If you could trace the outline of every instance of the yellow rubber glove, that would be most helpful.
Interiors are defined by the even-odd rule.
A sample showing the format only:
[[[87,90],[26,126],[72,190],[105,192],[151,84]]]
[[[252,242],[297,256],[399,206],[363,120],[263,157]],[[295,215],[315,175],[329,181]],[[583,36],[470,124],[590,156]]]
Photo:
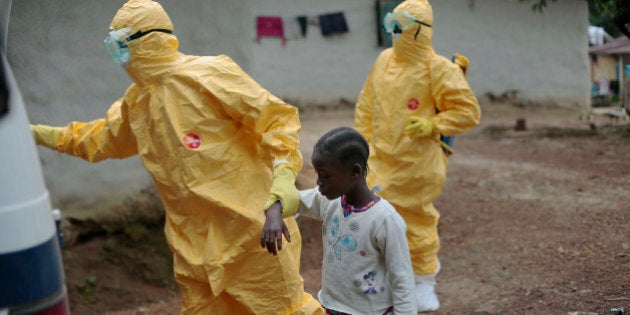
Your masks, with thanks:
[[[405,133],[412,138],[423,138],[429,136],[433,133],[434,125],[430,119],[422,117],[414,116],[410,116],[408,119],[408,124],[405,129]]]
[[[283,163],[274,167],[273,174],[274,176],[269,195],[263,209],[267,211],[276,201],[280,201],[282,208],[282,217],[287,217],[291,216],[297,212],[300,200],[298,191],[295,185],[296,175],[294,171],[291,168],[289,163]]]
[[[463,71],[463,72],[466,77],[468,66],[469,68],[469,62],[468,58],[463,55],[456,53],[453,57],[453,62],[459,66]]]
[[[48,148],[55,149],[57,144],[57,141],[61,133],[62,127],[56,127],[44,125],[30,125],[30,129],[37,144],[48,147]]]

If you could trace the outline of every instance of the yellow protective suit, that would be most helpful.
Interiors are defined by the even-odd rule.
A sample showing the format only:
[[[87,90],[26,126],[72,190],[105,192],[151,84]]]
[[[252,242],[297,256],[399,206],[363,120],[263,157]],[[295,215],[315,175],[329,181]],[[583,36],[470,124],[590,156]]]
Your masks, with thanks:
[[[440,134],[448,136],[460,133],[477,125],[480,118],[480,107],[459,66],[434,52],[431,43],[432,27],[421,26],[420,32],[416,35],[417,27],[402,31],[400,38],[393,40],[393,47],[383,51],[376,60],[367,78],[356,104],[354,127],[362,133],[370,143],[370,150],[368,182],[371,186],[380,185],[382,190],[379,194],[392,203],[405,220],[408,228],[407,232],[413,268],[416,274],[431,274],[436,272],[439,241],[437,227],[439,215],[432,202],[440,195],[446,176],[447,160],[439,142]],[[407,0],[397,6],[393,12],[407,12],[426,24],[433,25],[433,16],[430,4],[425,0]],[[409,127],[418,130],[410,134],[419,134],[425,137],[408,136],[409,126],[419,122],[409,117],[420,117],[421,127]],[[429,128],[431,132],[424,134],[424,128]]]
[[[204,57],[185,55],[178,51],[178,40],[174,35],[161,32],[153,32],[128,43],[132,57],[125,69],[134,82],[127,90],[124,96],[110,107],[104,118],[85,123],[73,122],[60,129],[51,129],[58,134],[54,149],[94,162],[110,158],[124,158],[139,154],[144,165],[151,174],[166,209],[165,233],[174,257],[174,273],[183,297],[182,314],[324,314],[319,303],[303,289],[303,281],[299,270],[301,239],[297,225],[290,212],[296,209],[283,209],[292,242],[286,244],[278,255],[272,255],[260,246],[260,237],[265,217],[263,209],[272,188],[274,162],[282,163],[274,169],[290,169],[294,179],[302,164],[298,136],[300,125],[297,109],[285,103],[261,87],[227,56]],[[110,25],[113,30],[131,26],[133,32],[160,29],[173,30],[173,24],[159,3],[148,0],[131,0],[120,9]],[[45,128],[34,126],[34,132],[47,132]]]

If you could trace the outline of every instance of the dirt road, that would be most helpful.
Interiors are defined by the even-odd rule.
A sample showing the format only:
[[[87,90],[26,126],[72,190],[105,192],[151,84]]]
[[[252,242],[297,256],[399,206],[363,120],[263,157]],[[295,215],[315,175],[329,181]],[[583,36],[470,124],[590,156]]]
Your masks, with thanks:
[[[532,107],[527,109],[504,104],[483,104],[482,125],[471,132],[457,137],[455,145],[456,154],[450,157],[447,183],[436,205],[441,214],[440,229],[442,270],[438,277],[437,292],[442,305],[437,314],[566,314],[573,311],[607,314],[610,309],[622,307],[630,312],[630,121],[610,121],[602,117],[589,121],[579,119],[579,113],[557,108]],[[179,314],[179,298],[172,282],[157,283],[131,277],[128,270],[116,269],[106,261],[97,266],[107,240],[99,237],[66,249],[64,254],[72,269],[67,270],[73,314]],[[351,124],[351,109],[305,112],[303,116],[302,147],[305,158],[305,167],[298,181],[300,187],[314,186],[314,175],[308,165],[311,147],[321,134],[334,127]],[[302,272],[307,290],[315,294],[320,284],[321,240],[318,222],[302,218],[300,222],[303,234]],[[90,274],[100,279],[89,296],[78,291]],[[527,131],[513,131],[517,118],[525,118]],[[117,279],[118,286],[109,283],[109,279]]]

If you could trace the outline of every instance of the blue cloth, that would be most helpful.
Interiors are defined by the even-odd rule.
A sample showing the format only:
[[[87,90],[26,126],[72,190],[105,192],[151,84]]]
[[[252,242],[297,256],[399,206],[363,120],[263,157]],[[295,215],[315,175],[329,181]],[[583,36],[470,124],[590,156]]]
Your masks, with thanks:
[[[319,15],[319,21],[321,29],[322,35],[325,36],[340,33],[344,33],[349,31],[344,14],[343,12],[332,13]]]

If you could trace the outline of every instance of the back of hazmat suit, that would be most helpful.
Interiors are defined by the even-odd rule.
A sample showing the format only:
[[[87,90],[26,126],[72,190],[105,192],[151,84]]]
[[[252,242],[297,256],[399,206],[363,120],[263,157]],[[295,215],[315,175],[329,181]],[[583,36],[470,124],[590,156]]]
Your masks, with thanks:
[[[182,314],[323,314],[320,304],[303,289],[303,280],[299,272],[301,240],[297,225],[291,214],[298,210],[299,196],[294,185],[295,177],[302,165],[298,136],[300,125],[297,109],[285,103],[261,87],[227,56],[190,56],[178,52],[178,39],[172,34],[173,24],[160,4],[150,0],[131,0],[122,6],[109,26],[115,31],[126,30],[119,46],[128,50],[129,56],[123,60],[126,71],[133,81],[123,97],[114,103],[103,118],[88,122],[71,122],[66,127],[31,126],[37,143],[94,163],[109,158],[125,158],[138,154],[146,168],[151,174],[166,210],[165,234],[174,259],[174,274],[183,296]],[[279,199],[292,242],[286,244],[278,255],[271,255],[260,247],[260,236],[265,218],[264,210]]]
[[[439,140],[441,135],[450,136],[460,133],[478,125],[480,118],[480,107],[459,66],[434,52],[431,42],[433,19],[432,9],[427,0],[405,0],[394,9],[393,14],[409,18],[411,22],[407,29],[401,30],[401,24],[393,24],[393,47],[383,51],[376,60],[364,84],[356,105],[354,127],[364,135],[370,144],[368,184],[372,186],[380,185],[382,190],[378,193],[392,203],[405,220],[413,268],[417,278],[426,275],[432,276],[432,282],[439,268],[438,254],[439,242],[437,227],[439,214],[432,202],[441,194],[447,170],[447,160]],[[438,306],[423,309],[433,310]]]

